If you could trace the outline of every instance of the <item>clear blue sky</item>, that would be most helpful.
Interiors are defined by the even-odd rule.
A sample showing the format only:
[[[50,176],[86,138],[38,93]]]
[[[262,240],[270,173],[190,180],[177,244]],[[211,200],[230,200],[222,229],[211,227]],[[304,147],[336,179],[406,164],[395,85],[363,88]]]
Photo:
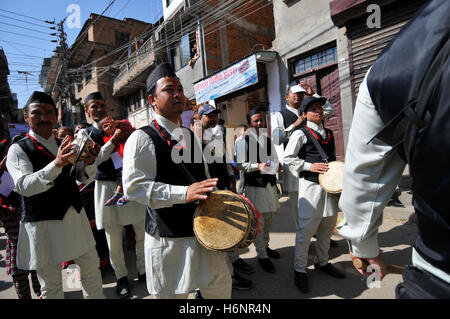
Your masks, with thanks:
[[[18,107],[22,108],[33,91],[42,89],[38,82],[43,58],[52,56],[57,44],[50,41],[57,38],[50,35],[54,30],[47,29],[52,25],[43,22],[46,20],[58,22],[73,13],[73,11],[66,12],[71,3],[80,7],[80,28],[75,27],[69,28],[66,20],[64,27],[67,34],[69,47],[73,44],[83,25],[91,13],[101,14],[112,0],[12,0],[0,0],[0,46],[4,50],[8,60],[10,72],[8,79],[12,93],[17,93],[19,102]],[[153,22],[163,15],[162,0],[115,0],[112,6],[103,15],[119,19],[128,17],[147,22]],[[27,78],[27,83],[24,74],[19,75],[17,71],[26,71],[31,73]]]

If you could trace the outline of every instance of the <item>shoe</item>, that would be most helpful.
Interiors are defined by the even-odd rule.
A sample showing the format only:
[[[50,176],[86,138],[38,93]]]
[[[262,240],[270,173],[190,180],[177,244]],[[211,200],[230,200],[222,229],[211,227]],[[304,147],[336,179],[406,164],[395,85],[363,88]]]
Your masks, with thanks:
[[[265,271],[271,273],[275,273],[276,271],[275,267],[269,258],[257,258],[257,259],[259,263]]]
[[[244,290],[250,290],[252,287],[252,281],[244,278],[237,274],[238,273],[233,273],[235,274],[232,277],[232,287],[233,289]]]
[[[196,289],[195,292],[195,299],[200,300],[204,299],[201,294],[200,290],[198,289]]]
[[[107,203],[106,201],[105,206],[110,206],[116,204],[119,199],[124,195],[120,193],[115,193],[114,196],[107,200]]]
[[[294,271],[294,282],[296,287],[303,293],[309,293],[309,285],[306,273]]]
[[[129,297],[129,292],[128,277],[126,276],[121,278],[117,281],[116,292],[120,298],[124,299]]]
[[[127,204],[128,202],[129,204],[129,200],[125,199],[125,197],[122,197],[118,199],[116,205],[119,206],[123,206]]]
[[[268,256],[269,257],[275,259],[280,259],[280,255],[279,252],[276,251],[271,249],[268,247],[266,248],[266,252]]]
[[[237,271],[246,274],[253,274],[254,272],[254,268],[244,261],[243,259],[239,258],[237,260],[232,263],[233,269],[235,271]]]
[[[331,248],[335,248],[339,246],[338,245],[337,242],[331,239],[330,240],[330,246]]]
[[[393,200],[395,199],[390,199],[387,205],[387,206],[398,207],[404,208],[405,206],[399,201]]]
[[[62,263],[62,268],[63,270],[67,268],[69,265],[74,264],[76,263],[72,260],[69,261],[65,262]]]
[[[142,274],[142,275],[138,273],[138,281],[142,282],[146,282],[146,273]]]
[[[345,276],[344,273],[343,273],[330,263],[324,266],[319,266],[321,265],[317,263],[313,265],[315,269],[320,271],[325,272],[331,276],[337,278],[341,279],[346,277]]]

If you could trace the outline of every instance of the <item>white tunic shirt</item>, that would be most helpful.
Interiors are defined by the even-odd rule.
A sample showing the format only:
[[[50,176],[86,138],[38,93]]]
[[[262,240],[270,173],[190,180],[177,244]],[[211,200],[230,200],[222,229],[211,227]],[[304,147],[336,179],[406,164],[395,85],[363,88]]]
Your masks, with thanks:
[[[78,214],[73,206],[70,206],[62,220],[49,220],[33,222],[20,222],[17,256],[17,264],[19,268],[29,270],[42,268],[48,265],[54,265],[77,258],[96,246],[89,222],[86,216],[84,209]],[[53,182],[63,170],[56,167],[53,161],[37,172],[33,172],[33,166],[28,156],[18,144],[13,144],[9,150],[6,165],[14,181],[17,192],[24,196],[32,196],[46,191],[53,187]],[[53,135],[47,140],[31,131],[28,133],[56,157],[58,146]],[[88,183],[95,175],[96,165],[90,165],[85,167],[89,179],[82,175],[82,183]],[[43,205],[51,205],[51,203],[43,203]]]
[[[163,295],[188,293],[199,287],[207,285],[210,280],[210,276],[215,270],[211,268],[212,260],[218,256],[224,260],[223,269],[227,270],[224,258],[225,254],[210,252],[200,245],[195,237],[167,238],[160,238],[157,232],[150,236],[146,235],[145,243],[147,271],[147,286],[149,293]],[[157,170],[155,147],[151,138],[143,130],[137,130],[130,135],[125,146],[123,164],[123,187],[128,199],[149,206],[153,209],[171,207],[175,204],[181,204],[186,203],[186,193],[189,186],[171,185],[155,181]],[[159,126],[165,128],[170,134],[180,126],[161,116],[156,113],[155,117]],[[180,214],[185,213],[180,210]]]
[[[274,142],[278,157],[283,164],[283,181],[284,189],[288,192],[294,192],[298,191],[298,174],[295,170],[290,168],[284,161],[284,153],[285,151],[283,143],[288,142],[292,134],[296,129],[293,124],[286,128],[284,126],[284,122],[282,114],[278,112],[271,115],[271,131],[272,141]],[[300,116],[300,111],[287,105],[285,108],[297,116]]]
[[[320,214],[324,217],[332,216],[337,213],[337,196],[326,192],[319,184],[300,178],[301,182],[299,184],[299,212],[304,216],[316,214]],[[311,163],[299,158],[298,154],[303,146],[307,143],[307,138],[302,130],[296,130],[290,138],[284,154],[284,161],[292,169],[299,173],[302,171],[310,171]],[[312,122],[308,121],[307,126],[320,134],[325,140],[327,136],[326,132],[322,124],[318,125]]]
[[[265,188],[246,185],[245,188],[245,195],[256,207],[260,213],[272,213],[277,211],[280,207],[276,190],[276,186],[268,183]],[[258,163],[250,162],[251,157],[245,161],[244,159],[247,152],[248,145],[244,138],[237,143],[236,148],[237,160],[236,164],[238,169],[246,173],[258,171]],[[270,146],[272,151],[269,158],[271,162],[277,162],[279,161],[272,142]],[[252,129],[248,130],[250,136],[258,140],[258,144],[261,142]]]

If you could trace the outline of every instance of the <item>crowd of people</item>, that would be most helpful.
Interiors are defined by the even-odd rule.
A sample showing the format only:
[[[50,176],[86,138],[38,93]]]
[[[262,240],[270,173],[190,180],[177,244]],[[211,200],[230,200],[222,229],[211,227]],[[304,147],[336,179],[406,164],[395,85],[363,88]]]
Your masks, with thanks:
[[[201,141],[201,154],[208,149],[218,150],[215,161],[187,162],[182,166],[191,178],[181,172],[171,156],[171,150],[179,142],[169,139],[175,129],[179,128],[185,100],[183,89],[169,63],[157,66],[148,79],[149,100],[153,107],[154,119],[150,126],[135,130],[127,120],[116,120],[108,115],[105,100],[99,92],[90,93],[84,101],[86,116],[92,119],[93,123],[55,129],[56,119],[56,106],[51,97],[43,92],[34,92],[24,107],[24,118],[30,126],[30,132],[16,137],[2,155],[4,171],[11,175],[15,187],[8,198],[2,195],[4,215],[9,218],[15,217],[15,230],[7,230],[11,243],[11,272],[18,288],[25,281],[14,268],[32,276],[35,290],[41,298],[64,298],[60,270],[76,263],[80,268],[84,297],[89,298],[103,298],[100,274],[112,268],[117,281],[116,294],[122,298],[130,297],[130,289],[122,244],[123,240],[132,237],[132,245],[136,252],[136,265],[139,281],[146,282],[149,293],[158,298],[179,298],[195,291],[199,298],[231,298],[231,289],[252,289],[253,283],[244,275],[254,273],[254,268],[239,257],[240,251],[224,253],[210,251],[198,243],[192,228],[192,218],[198,201],[206,198],[205,193],[215,190],[229,190],[246,196],[258,212],[260,229],[254,241],[258,263],[268,273],[277,272],[271,258],[281,258],[280,253],[269,247],[271,223],[279,207],[276,174],[281,172],[281,158],[266,132],[265,111],[258,108],[249,111],[245,123],[239,127],[231,161],[227,156],[223,128],[219,123],[219,110],[207,103],[200,107],[196,116],[192,118],[189,134]],[[299,127],[308,127],[307,114],[319,113],[318,124],[323,120],[322,102],[325,98],[313,98],[302,104],[306,90],[296,82],[289,86],[286,100],[297,98],[291,104],[296,111],[303,104],[302,115],[294,120],[300,123]],[[336,270],[327,263],[327,254],[323,253],[319,268],[333,275]],[[58,198],[50,210],[42,211],[37,202]],[[255,158],[250,150],[252,144],[258,145],[258,152]],[[324,246],[329,245],[331,232],[325,233]],[[31,294],[20,289],[19,297],[30,298]],[[92,141],[82,153],[80,149],[88,138]],[[297,245],[299,250],[308,250],[310,245]],[[321,232],[317,232],[318,239],[322,240]],[[308,242],[318,227],[309,235]],[[24,199],[22,204],[14,198]],[[299,202],[297,196],[290,201]],[[305,266],[299,270],[305,272]]]
[[[253,107],[246,115],[246,122],[238,127],[231,159],[227,157],[223,127],[219,121],[220,110],[205,102],[190,123],[190,129],[182,129],[181,123],[186,101],[180,81],[169,63],[158,64],[147,78],[146,86],[153,115],[150,125],[136,129],[127,121],[109,118],[105,100],[99,91],[89,94],[84,101],[86,115],[94,123],[56,129],[57,113],[55,102],[47,93],[33,92],[24,108],[24,117],[30,128],[29,132],[1,145],[1,173],[10,175],[13,185],[9,194],[1,194],[1,221],[7,234],[7,271],[12,277],[19,298],[31,298],[29,274],[34,292],[41,298],[64,298],[61,269],[73,262],[79,267],[84,298],[104,298],[101,273],[111,267],[117,280],[116,293],[121,299],[130,297],[129,275],[123,249],[124,236],[135,251],[138,282],[145,283],[149,293],[156,299],[186,298],[194,291],[199,299],[229,299],[233,289],[252,289],[252,281],[244,277],[255,269],[239,256],[241,251],[224,252],[208,249],[199,242],[193,228],[193,218],[199,202],[206,200],[212,191],[225,190],[244,195],[253,204],[252,208],[258,218],[259,230],[254,241],[258,263],[266,273],[278,272],[271,260],[282,258],[279,252],[269,247],[272,222],[280,207],[278,183],[282,180],[283,189],[289,196],[289,207],[295,222],[295,234],[292,282],[302,294],[310,291],[307,267],[311,238],[316,237],[314,269],[340,279],[346,278],[344,273],[328,261],[332,232],[335,227],[348,240],[351,258],[362,258],[381,269],[381,275],[385,276],[387,267],[378,247],[377,234],[383,209],[391,198],[406,163],[412,165],[413,177],[422,181],[427,174],[414,162],[427,155],[419,148],[410,147],[405,155],[392,140],[392,121],[399,118],[407,101],[401,98],[414,96],[423,78],[432,79],[434,93],[428,104],[428,122],[435,114],[448,115],[449,108],[430,107],[436,105],[448,105],[448,29],[438,23],[448,10],[448,2],[436,0],[430,2],[381,56],[369,71],[360,89],[347,149],[343,191],[340,196],[326,191],[319,183],[319,175],[328,171],[328,163],[336,159],[334,134],[323,122],[334,113],[326,98],[318,95],[307,84],[297,81],[290,83],[286,92],[286,108],[270,116],[270,131],[267,131],[266,110]],[[448,205],[430,204],[430,198],[444,199],[448,193],[448,170],[441,180],[431,180],[432,194],[419,186],[414,189],[414,205],[419,217],[419,237],[413,249],[413,266],[407,268],[405,282],[397,288],[397,297],[449,297]],[[391,95],[390,90],[396,82],[384,72],[397,69],[410,72],[411,84],[399,88],[404,94]],[[448,142],[443,141],[432,159],[436,168],[448,167]],[[421,69],[414,68],[402,55],[408,46],[421,52]],[[433,33],[433,46],[418,50],[411,38],[425,37]],[[427,65],[441,63],[440,73],[427,74]],[[421,133],[430,145],[434,145],[423,124]],[[339,208],[344,212],[345,219],[336,227]],[[413,287],[421,281],[421,291]],[[392,105],[397,105],[399,109],[392,112]],[[430,132],[439,132],[431,125]],[[174,154],[181,155],[181,163]]]

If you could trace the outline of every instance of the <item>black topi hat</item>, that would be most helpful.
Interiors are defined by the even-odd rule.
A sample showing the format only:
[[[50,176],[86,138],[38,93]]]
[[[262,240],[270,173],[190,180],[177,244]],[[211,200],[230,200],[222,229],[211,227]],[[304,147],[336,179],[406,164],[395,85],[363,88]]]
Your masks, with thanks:
[[[319,102],[322,106],[326,103],[327,99],[324,97],[320,97],[308,96],[304,98],[300,107],[300,113],[301,113],[305,112],[310,105],[316,102]]]
[[[85,106],[89,101],[94,100],[104,100],[100,92],[94,92],[90,94],[85,98],[84,102]]]
[[[146,81],[146,84],[147,92],[151,92],[152,90],[155,86],[158,80],[165,77],[176,77],[176,75],[170,63],[163,63],[155,67],[155,69],[151,72]]]
[[[49,104],[55,106],[57,106],[56,105],[52,97],[46,93],[45,92],[35,91],[34,91],[26,103],[26,108],[29,104],[36,103],[42,103]]]

